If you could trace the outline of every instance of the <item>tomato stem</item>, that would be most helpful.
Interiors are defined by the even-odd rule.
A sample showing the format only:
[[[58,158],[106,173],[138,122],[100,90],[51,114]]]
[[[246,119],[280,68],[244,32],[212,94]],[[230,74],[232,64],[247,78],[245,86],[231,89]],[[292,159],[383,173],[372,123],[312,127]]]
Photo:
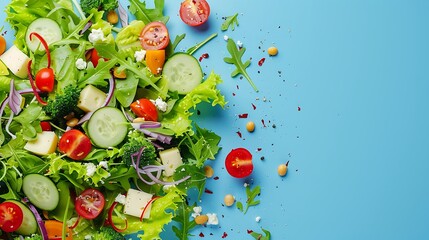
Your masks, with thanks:
[[[29,36],[30,40],[32,40],[33,35],[39,39],[39,40],[42,44],[46,52],[48,61],[48,65],[47,68],[50,68],[51,62],[51,58],[49,49],[48,45],[46,41],[42,36],[35,32],[31,32]]]
[[[45,106],[46,104],[47,106],[47,102],[43,101],[38,92],[35,84],[34,81],[33,77],[31,73],[31,67],[32,61],[31,59],[28,63],[27,67],[28,71],[28,74],[31,86],[33,90],[33,92],[35,96],[39,103]]]

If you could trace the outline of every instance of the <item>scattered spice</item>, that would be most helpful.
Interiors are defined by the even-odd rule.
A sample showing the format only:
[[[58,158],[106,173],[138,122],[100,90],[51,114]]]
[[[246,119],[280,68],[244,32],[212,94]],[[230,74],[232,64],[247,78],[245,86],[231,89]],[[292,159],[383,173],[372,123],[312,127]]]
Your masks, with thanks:
[[[248,113],[242,113],[244,114],[239,114],[238,117],[241,118],[247,118],[248,117]]]
[[[253,110],[256,110],[256,106],[252,103]]]
[[[217,176],[212,179],[216,180],[219,180],[219,177]]]
[[[242,138],[242,133],[239,131],[236,132],[239,137]]]
[[[205,189],[205,193],[209,194],[213,194],[214,193],[210,190],[206,188]]]
[[[200,63],[203,59],[207,59],[209,56],[209,54],[207,53],[202,54],[199,58]]]
[[[201,232],[200,231],[199,237],[204,237],[204,234]]]
[[[257,151],[261,151],[263,149],[261,148],[257,148]]]
[[[301,109],[299,105],[298,107],[298,111],[301,111]]]
[[[222,238],[226,238],[228,235],[225,231],[222,236]]]
[[[247,230],[247,233],[250,234],[254,231],[252,230]]]
[[[261,124],[262,122],[263,127],[266,127],[264,119],[261,119]]]
[[[258,65],[261,66],[264,64],[265,60],[265,58],[261,58],[258,62]]]

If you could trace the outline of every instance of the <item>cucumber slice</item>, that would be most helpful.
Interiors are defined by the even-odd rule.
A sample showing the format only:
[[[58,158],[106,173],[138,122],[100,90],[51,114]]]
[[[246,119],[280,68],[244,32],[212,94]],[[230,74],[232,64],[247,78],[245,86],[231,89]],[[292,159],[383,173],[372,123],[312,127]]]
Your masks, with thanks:
[[[39,18],[30,23],[28,27],[25,38],[27,46],[32,52],[41,51],[45,51],[41,43],[38,38],[34,37],[30,41],[30,35],[32,32],[36,32],[44,38],[48,45],[48,46],[53,43],[62,39],[62,33],[60,28],[58,24],[54,20],[47,18]]]
[[[203,73],[200,65],[197,59],[191,55],[184,53],[176,53],[169,58],[164,65],[162,73],[164,78],[168,81],[168,87],[170,91],[176,91],[180,94],[187,94],[200,84],[203,78]]]
[[[56,186],[51,179],[45,176],[38,174],[28,174],[23,179],[23,183],[22,188],[25,195],[27,196],[31,203],[40,209],[49,211],[55,209],[58,204],[59,200],[59,194],[58,190]]]
[[[128,129],[126,123],[127,121],[124,115],[118,108],[108,106],[100,108],[94,112],[88,122],[87,128],[88,134],[94,144],[100,147],[104,148],[113,147],[117,145],[123,141],[127,135]]]
[[[24,204],[18,201],[14,200],[8,200],[5,202],[11,202],[16,204],[22,209],[23,213],[23,221],[21,225],[15,232],[22,235],[29,235],[34,234],[36,233],[38,229],[38,225],[36,219],[34,215],[28,207]]]

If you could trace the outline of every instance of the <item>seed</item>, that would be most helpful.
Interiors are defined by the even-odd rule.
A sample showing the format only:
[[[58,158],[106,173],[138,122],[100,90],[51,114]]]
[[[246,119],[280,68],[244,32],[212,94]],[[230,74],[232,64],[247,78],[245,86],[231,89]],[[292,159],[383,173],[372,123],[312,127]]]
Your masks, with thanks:
[[[205,176],[208,178],[209,178],[213,177],[214,173],[214,170],[211,166],[207,165],[205,166],[204,167]]]
[[[248,123],[247,121],[246,128],[248,132],[253,132],[255,129],[255,123],[253,121],[249,121]]]
[[[112,24],[114,24],[118,23],[119,19],[118,15],[115,10],[112,10],[108,12],[107,17],[107,21]]]
[[[194,218],[196,224],[201,225],[207,223],[208,219],[208,216],[206,215],[200,215],[196,217],[195,216],[195,220]]]
[[[274,56],[278,54],[278,49],[276,47],[272,46],[273,47],[269,47],[267,51],[270,56]]]
[[[279,165],[277,170],[280,177],[281,175],[282,177],[286,175],[288,168],[288,162],[285,164],[281,164]]]
[[[79,120],[76,118],[72,118],[68,120],[67,119],[66,125],[70,127],[75,127],[77,124]]]
[[[138,117],[134,119],[133,122],[134,123],[144,123],[145,121],[145,119],[140,117]]]
[[[228,195],[225,195],[224,200],[224,204],[229,207],[230,206],[232,206],[234,204],[235,200],[234,196],[230,194],[226,194]]]

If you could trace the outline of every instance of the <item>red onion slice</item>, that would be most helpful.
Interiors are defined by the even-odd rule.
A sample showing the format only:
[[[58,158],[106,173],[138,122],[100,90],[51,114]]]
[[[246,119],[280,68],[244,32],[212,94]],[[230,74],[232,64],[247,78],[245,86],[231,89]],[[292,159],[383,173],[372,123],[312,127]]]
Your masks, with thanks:
[[[48,234],[44,223],[43,220],[37,210],[33,205],[28,203],[28,206],[30,210],[31,210],[35,217],[43,239],[45,240],[49,240]]]
[[[121,4],[119,2],[118,8],[119,16],[121,23],[121,24],[124,29],[127,25],[128,27],[128,14],[127,12]]]
[[[21,110],[22,98],[21,94],[16,90],[14,84],[14,80],[12,79],[10,83],[10,87],[9,100],[9,106],[14,114],[17,115],[18,115]]]

